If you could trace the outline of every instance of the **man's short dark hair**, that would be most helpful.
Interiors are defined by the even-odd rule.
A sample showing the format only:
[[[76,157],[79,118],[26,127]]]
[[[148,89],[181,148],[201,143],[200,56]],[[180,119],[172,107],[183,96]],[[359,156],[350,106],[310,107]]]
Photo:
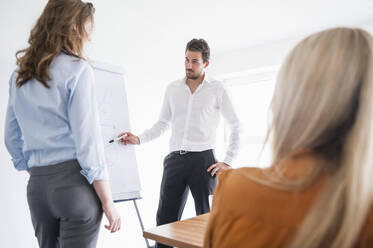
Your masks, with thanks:
[[[185,52],[190,51],[197,51],[201,52],[203,61],[204,63],[208,61],[209,61],[210,55],[210,50],[209,46],[205,40],[203,39],[193,39],[187,43],[186,47]]]

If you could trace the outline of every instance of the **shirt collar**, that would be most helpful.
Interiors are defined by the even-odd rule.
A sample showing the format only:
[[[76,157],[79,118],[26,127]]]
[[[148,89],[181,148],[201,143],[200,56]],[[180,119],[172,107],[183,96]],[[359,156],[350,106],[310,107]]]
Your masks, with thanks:
[[[211,82],[211,78],[206,74],[206,71],[205,73],[204,80],[202,81],[201,86],[205,84],[206,82],[207,84]],[[187,79],[185,75],[184,78],[180,81],[181,85],[186,85],[186,81]]]

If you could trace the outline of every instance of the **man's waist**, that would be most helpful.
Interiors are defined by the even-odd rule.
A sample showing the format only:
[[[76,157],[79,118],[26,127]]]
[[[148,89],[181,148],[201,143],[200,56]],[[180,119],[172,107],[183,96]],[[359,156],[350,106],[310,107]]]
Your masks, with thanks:
[[[171,139],[170,146],[170,152],[177,151],[178,151],[199,152],[207,150],[215,149],[215,142],[201,143],[183,142],[185,143],[179,142],[172,142],[172,140]]]
[[[190,153],[203,153],[213,151],[213,149],[207,149],[209,150],[197,151],[193,151],[181,150],[171,151],[172,154],[179,155],[184,155]]]

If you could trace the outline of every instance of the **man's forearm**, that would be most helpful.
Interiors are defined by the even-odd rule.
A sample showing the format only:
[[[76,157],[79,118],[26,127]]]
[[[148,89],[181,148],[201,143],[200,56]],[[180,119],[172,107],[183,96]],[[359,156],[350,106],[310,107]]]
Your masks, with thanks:
[[[169,127],[169,126],[168,122],[163,121],[159,120],[161,121],[156,122],[152,127],[144,132],[138,136],[139,138],[140,144],[142,144],[148,142],[157,138],[163,134]]]

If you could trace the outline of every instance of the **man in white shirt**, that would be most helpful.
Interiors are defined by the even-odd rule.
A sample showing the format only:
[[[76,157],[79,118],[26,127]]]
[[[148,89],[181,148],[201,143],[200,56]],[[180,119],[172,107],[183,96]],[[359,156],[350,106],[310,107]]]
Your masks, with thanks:
[[[239,135],[240,123],[235,112],[230,98],[222,83],[207,77],[205,70],[209,64],[210,49],[206,41],[202,39],[194,39],[187,43],[185,54],[185,63],[186,77],[172,82],[167,89],[159,119],[153,126],[142,134],[138,136],[128,132],[119,135],[128,135],[120,141],[125,145],[145,143],[158,137],[171,126],[172,132],[170,142],[170,154],[164,159],[164,168],[157,217],[157,225],[160,225],[180,220],[187,199],[189,188],[193,196],[197,215],[209,212],[209,197],[213,192],[216,182],[216,175],[222,171],[229,168],[238,151],[239,145]],[[224,160],[220,162],[216,161],[213,151],[216,139],[216,131],[220,117],[220,113],[231,128],[228,147]],[[158,243],[156,247],[168,247]]]

